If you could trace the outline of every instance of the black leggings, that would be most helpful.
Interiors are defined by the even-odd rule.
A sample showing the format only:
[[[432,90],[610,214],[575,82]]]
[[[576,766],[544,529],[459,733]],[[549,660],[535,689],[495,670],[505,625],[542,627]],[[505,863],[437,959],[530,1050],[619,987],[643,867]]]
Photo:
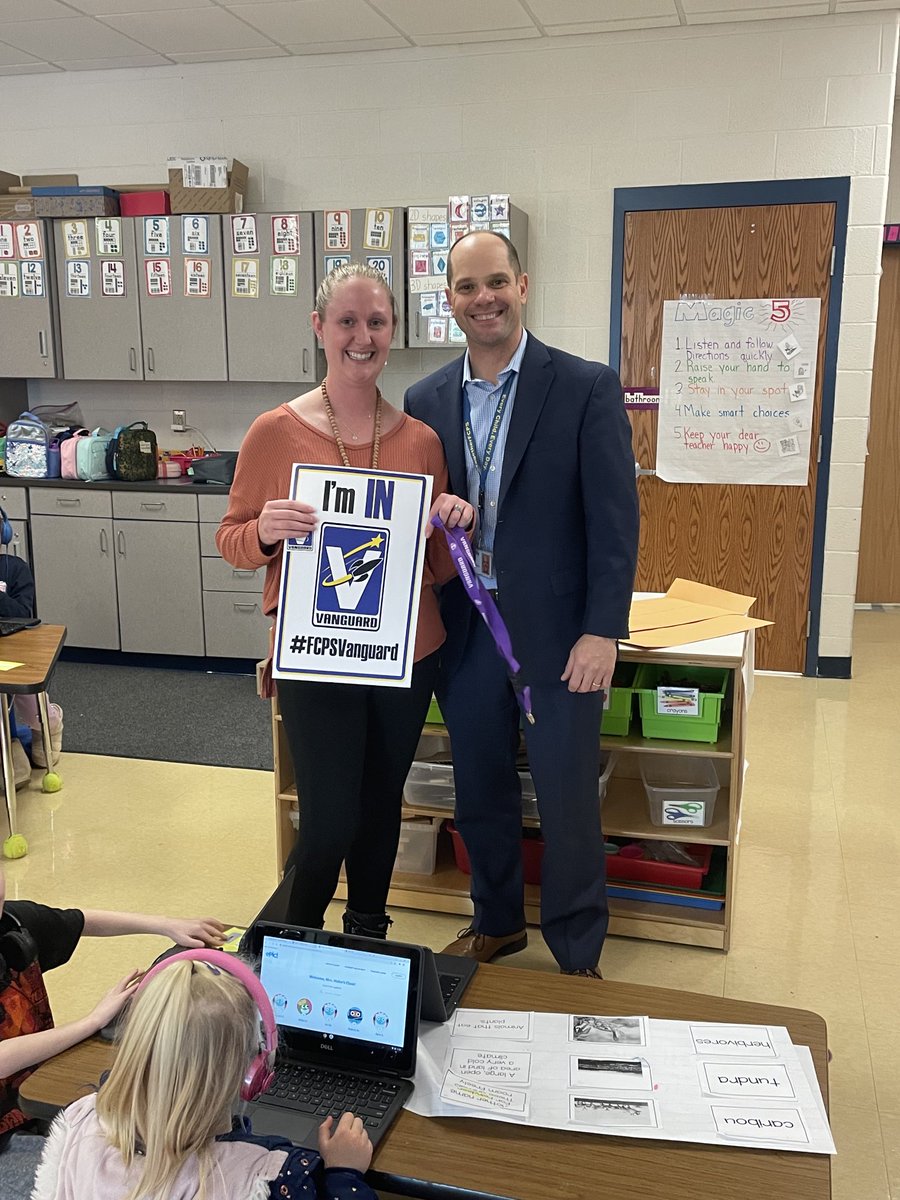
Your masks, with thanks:
[[[437,652],[414,664],[410,689],[375,686],[277,680],[277,689],[282,720],[294,768],[300,806],[300,830],[285,869],[296,868],[288,913],[288,923],[321,928],[327,904],[332,900],[342,864],[346,864],[349,908],[361,913],[383,913],[398,844],[403,786],[413,759],[433,691],[439,657]]]

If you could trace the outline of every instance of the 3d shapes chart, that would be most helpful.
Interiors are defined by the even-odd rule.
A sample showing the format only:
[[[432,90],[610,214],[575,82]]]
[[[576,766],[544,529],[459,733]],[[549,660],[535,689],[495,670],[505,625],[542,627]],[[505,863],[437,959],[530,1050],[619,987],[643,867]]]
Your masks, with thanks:
[[[834,1154],[834,1146],[808,1048],[794,1046],[785,1027],[657,1020],[643,1015],[564,1014],[459,1009],[450,1022],[427,1029],[420,1037],[415,1091],[407,1106],[424,1116],[469,1116],[598,1134]]]

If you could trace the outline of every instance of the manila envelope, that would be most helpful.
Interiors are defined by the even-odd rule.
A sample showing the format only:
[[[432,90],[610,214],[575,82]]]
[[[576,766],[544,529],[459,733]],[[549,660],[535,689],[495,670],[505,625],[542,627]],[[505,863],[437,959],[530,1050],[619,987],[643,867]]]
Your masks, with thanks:
[[[638,632],[631,638],[622,640],[620,644],[641,649],[658,649],[688,644],[771,625],[770,621],[734,614],[736,615],[717,617],[672,627],[654,629]]]

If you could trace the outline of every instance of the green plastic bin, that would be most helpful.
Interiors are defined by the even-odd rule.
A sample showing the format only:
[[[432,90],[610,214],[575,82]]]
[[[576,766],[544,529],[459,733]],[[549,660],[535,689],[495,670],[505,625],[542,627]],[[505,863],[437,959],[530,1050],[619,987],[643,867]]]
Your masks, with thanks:
[[[431,724],[444,724],[444,719],[439,706],[438,701],[433,696],[426,715],[426,723]]]
[[[637,667],[636,663],[618,663],[615,669],[612,684],[609,690],[609,706],[603,712],[601,724],[601,734],[613,736],[624,736],[629,733],[633,706],[634,679]]]
[[[719,668],[672,664],[641,664],[635,674],[634,691],[639,697],[643,737],[714,743],[718,738],[722,707],[728,685],[729,671]],[[699,715],[668,714],[664,715],[657,713],[657,689],[660,680],[664,675],[694,679],[702,690],[699,699]]]

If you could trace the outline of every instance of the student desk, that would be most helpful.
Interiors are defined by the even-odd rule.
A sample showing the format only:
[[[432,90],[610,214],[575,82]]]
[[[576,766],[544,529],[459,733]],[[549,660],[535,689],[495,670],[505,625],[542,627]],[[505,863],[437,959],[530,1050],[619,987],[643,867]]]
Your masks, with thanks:
[[[0,639],[0,661],[22,664],[0,673],[0,691],[6,695],[23,694],[37,694],[47,764],[52,764],[46,691],[66,636],[66,626],[40,624]],[[15,776],[12,760],[11,733],[8,708],[4,698],[0,706],[0,752],[2,756],[3,781],[9,826],[9,836],[3,844],[3,854],[10,859],[22,857],[28,852],[25,838],[16,833],[16,799]],[[60,785],[59,776],[48,766],[43,783],[43,791],[57,791]]]
[[[788,1197],[792,1200],[827,1200],[831,1195],[829,1155],[640,1140],[529,1127],[465,1118],[423,1118],[404,1110],[377,1150],[369,1178],[375,1190],[435,1200],[464,1200],[468,1195],[536,1200],[558,1197],[568,1200],[725,1200],[758,1200],[762,1197]],[[567,978],[547,973],[490,965],[480,967],[463,998],[464,1006],[568,1012],[580,1011],[723,1022],[785,1025],[795,1043],[809,1045],[827,1106],[827,1051],[825,1022],[819,1015],[806,1011],[641,986]],[[113,1057],[110,1045],[94,1037],[43,1065],[21,1086],[21,1106],[28,1115],[45,1117],[90,1090]]]

